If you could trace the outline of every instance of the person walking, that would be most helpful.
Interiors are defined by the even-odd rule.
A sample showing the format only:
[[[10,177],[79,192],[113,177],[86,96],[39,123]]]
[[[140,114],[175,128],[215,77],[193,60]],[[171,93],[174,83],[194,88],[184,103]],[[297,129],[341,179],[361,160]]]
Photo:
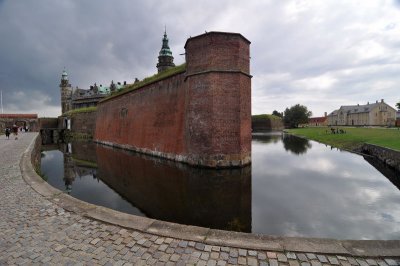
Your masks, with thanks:
[[[15,137],[15,140],[19,139],[18,138],[18,130],[19,130],[18,126],[14,124],[12,128],[13,133]]]
[[[7,127],[5,130],[5,134],[7,139],[9,139],[10,133],[10,129]]]

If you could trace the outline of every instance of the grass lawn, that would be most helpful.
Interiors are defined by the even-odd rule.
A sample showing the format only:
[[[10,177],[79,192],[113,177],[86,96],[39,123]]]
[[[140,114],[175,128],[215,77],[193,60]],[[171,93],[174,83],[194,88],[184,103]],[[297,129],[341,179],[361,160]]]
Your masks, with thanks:
[[[396,128],[364,128],[342,127],[338,128],[345,130],[346,134],[332,134],[329,127],[310,127],[306,128],[287,129],[286,132],[296,135],[305,137],[308,139],[315,140],[319,142],[343,149],[354,150],[360,147],[363,143],[367,143],[389,148],[400,151],[400,130]]]

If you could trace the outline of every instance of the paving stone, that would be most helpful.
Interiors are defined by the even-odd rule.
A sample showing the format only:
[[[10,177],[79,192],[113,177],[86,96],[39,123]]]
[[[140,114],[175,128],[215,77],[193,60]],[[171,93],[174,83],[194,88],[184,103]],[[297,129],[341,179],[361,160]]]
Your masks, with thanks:
[[[286,255],[287,258],[292,260],[296,260],[297,258],[295,254],[296,253],[291,252],[287,252]]]
[[[274,252],[267,252],[267,257],[270,259],[276,259],[277,258],[277,254]]]
[[[287,262],[287,257],[283,254],[281,253],[277,253],[277,257],[279,262]]]
[[[228,262],[230,264],[236,265],[238,263],[238,259],[233,257],[229,257]]]
[[[247,261],[246,257],[238,257],[238,264],[241,265],[247,265]]]
[[[300,266],[300,263],[296,260],[289,260],[289,266]]]
[[[361,259],[356,259],[356,260],[360,266],[368,266],[368,264],[365,260]]]
[[[229,256],[229,254],[225,252],[221,252],[220,255],[220,259],[224,260],[228,260]]]
[[[297,258],[301,261],[305,262],[308,261],[308,260],[305,254],[299,253],[297,254]]]
[[[318,260],[323,263],[327,263],[328,262],[327,258],[323,255],[317,255]]]
[[[337,258],[329,256],[328,255],[328,259],[330,263],[330,264],[335,265],[339,265],[339,260],[338,262]]]
[[[347,259],[350,264],[353,265],[359,265],[355,259],[351,257],[348,257]]]
[[[267,257],[265,253],[261,252],[259,252],[257,257],[258,257],[259,260],[266,260]]]
[[[381,266],[388,266],[388,265],[385,261],[381,260],[377,260],[378,265]]]
[[[195,246],[196,249],[203,251],[205,247],[205,245],[201,243],[196,243]]]
[[[232,249],[229,254],[230,257],[237,258],[238,256],[238,251],[234,249]]]
[[[221,260],[220,259],[217,263],[218,266],[224,266],[228,263],[225,261]]]
[[[378,265],[376,261],[373,259],[366,259],[366,262],[369,264],[367,265],[376,266]]]
[[[217,252],[211,252],[210,257],[210,258],[214,260],[218,260],[219,259],[219,255],[221,255]]]
[[[246,256],[247,254],[247,250],[243,249],[239,249],[238,252],[239,256]]]
[[[311,263],[312,266],[321,266],[322,265],[321,262],[314,260],[312,260]]]
[[[273,259],[269,260],[269,262],[270,266],[278,266],[278,261],[276,259]]]
[[[306,255],[309,260],[313,260],[317,259],[316,255],[312,253],[306,253]]]
[[[397,266],[397,262],[393,259],[385,259],[385,262],[390,266]]]

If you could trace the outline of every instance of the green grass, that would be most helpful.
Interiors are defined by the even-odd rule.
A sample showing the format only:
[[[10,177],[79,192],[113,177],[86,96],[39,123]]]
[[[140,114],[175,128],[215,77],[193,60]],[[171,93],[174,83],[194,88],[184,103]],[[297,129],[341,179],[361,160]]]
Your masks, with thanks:
[[[64,115],[73,115],[79,113],[83,113],[94,112],[98,109],[97,108],[96,106],[91,106],[93,107],[87,107],[75,109],[69,111],[63,114]]]
[[[276,120],[281,120],[281,118],[277,116],[270,114],[262,114],[258,115],[252,115],[251,118],[252,116],[252,121],[263,120],[267,119]]]
[[[103,102],[127,93],[131,91],[135,90],[150,84],[161,80],[184,72],[186,71],[186,65],[185,63],[178,66],[166,70],[149,77],[143,79],[143,80],[136,83],[127,85],[126,87],[119,91],[113,93],[109,96],[99,101]]]
[[[362,128],[340,127],[338,128],[345,130],[346,134],[332,134],[329,127],[310,127],[308,128],[287,129],[286,132],[313,140],[343,149],[351,150],[355,150],[362,146],[365,143],[374,144],[383,147],[385,147],[400,151],[400,130],[396,129],[382,128]]]

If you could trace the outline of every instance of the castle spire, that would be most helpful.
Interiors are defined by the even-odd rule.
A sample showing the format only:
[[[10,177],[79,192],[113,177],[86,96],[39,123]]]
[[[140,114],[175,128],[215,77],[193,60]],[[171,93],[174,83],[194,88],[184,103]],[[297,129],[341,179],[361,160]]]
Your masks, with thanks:
[[[164,37],[163,35],[162,43],[162,47],[159,53],[158,60],[157,68],[159,73],[167,69],[175,66],[174,62],[173,64],[173,59],[174,59],[172,55],[172,51],[171,51],[169,46],[169,42],[166,31],[166,27],[165,25]]]

